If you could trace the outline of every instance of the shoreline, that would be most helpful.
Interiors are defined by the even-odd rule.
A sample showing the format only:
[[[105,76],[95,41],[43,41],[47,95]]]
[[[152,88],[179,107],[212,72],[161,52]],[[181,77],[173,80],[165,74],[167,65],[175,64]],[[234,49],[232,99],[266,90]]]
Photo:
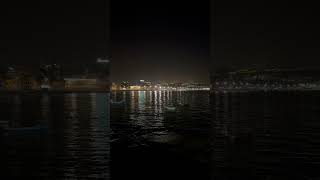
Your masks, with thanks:
[[[109,90],[93,90],[85,89],[81,90],[77,89],[78,90],[0,90],[0,94],[3,93],[10,93],[14,94],[25,93],[111,93],[111,91]]]
[[[164,90],[111,90],[111,92],[120,92],[135,91],[148,91],[146,92],[153,91],[210,91],[210,89],[199,89],[191,90],[193,89],[178,90],[166,89],[162,89]]]

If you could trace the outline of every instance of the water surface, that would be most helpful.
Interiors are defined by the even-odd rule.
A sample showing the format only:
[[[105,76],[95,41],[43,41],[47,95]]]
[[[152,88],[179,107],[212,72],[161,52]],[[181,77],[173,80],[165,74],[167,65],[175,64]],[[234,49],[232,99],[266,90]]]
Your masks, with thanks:
[[[29,178],[38,179],[125,179],[129,178],[146,179],[267,179],[319,179],[320,159],[320,92],[274,92],[210,93],[205,91],[127,91],[109,94],[95,93],[37,94],[0,94],[1,124],[7,124],[12,131],[8,133],[1,133],[1,159],[6,159],[2,164],[5,171],[1,175],[7,179]],[[111,98],[116,101],[125,103],[109,104]],[[37,128],[33,130],[23,130],[27,127]]]

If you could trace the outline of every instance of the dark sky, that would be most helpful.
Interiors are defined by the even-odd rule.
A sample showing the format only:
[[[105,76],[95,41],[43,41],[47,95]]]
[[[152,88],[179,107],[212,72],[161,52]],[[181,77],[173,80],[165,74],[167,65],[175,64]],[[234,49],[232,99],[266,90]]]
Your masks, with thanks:
[[[107,16],[106,0],[89,0],[85,1],[27,1],[16,3],[14,2],[1,6],[1,50],[0,59],[3,66],[15,64],[34,67],[46,63],[59,63],[63,64],[65,71],[77,70],[83,68],[86,64],[94,62],[97,57],[111,55],[111,48],[107,50],[112,44],[112,76],[114,80],[137,80],[141,79],[160,80],[196,80],[207,81],[208,77],[209,38],[209,1],[190,2],[178,1],[154,1],[146,2],[141,0],[131,1],[113,0],[111,8],[112,23],[107,30],[105,24]],[[111,42],[106,40],[106,32],[111,29]]]
[[[40,64],[51,63],[58,63],[63,64],[66,69],[71,70],[79,69],[87,64],[95,61],[97,57],[102,57],[107,55],[106,51],[107,47],[106,32],[106,11],[107,7],[106,0],[82,1],[34,1],[10,1],[1,5],[0,14],[1,12],[1,27],[0,31],[1,35],[0,56],[2,66],[11,65],[18,65],[36,67]]]
[[[305,2],[301,1],[297,2],[285,0],[275,1],[260,0],[258,1],[239,1],[231,3],[228,1],[214,1],[212,9],[212,37],[211,41],[212,49],[212,66],[214,70],[224,69],[255,68],[282,67],[315,67],[320,65],[320,53],[319,39],[320,41],[319,11],[316,4],[311,1]]]
[[[195,1],[176,1],[162,0],[144,1],[140,0],[134,1],[127,1],[117,0],[112,2],[112,35],[113,59],[112,70],[113,78],[118,80],[121,79],[136,80],[140,79],[161,80],[185,80],[207,81],[208,75],[209,42],[210,42],[209,36],[210,14],[209,0]]]
[[[68,70],[83,69],[87,64],[94,63],[97,58],[112,55],[112,76],[114,80],[129,80],[133,81],[141,79],[154,80],[187,80],[208,81],[208,69],[209,52],[211,52],[211,64],[214,69],[226,69],[278,67],[314,67],[319,66],[320,42],[319,12],[316,5],[305,2],[296,3],[285,0],[272,2],[263,0],[257,1],[212,1],[214,6],[210,9],[209,0],[190,1],[156,0],[147,2],[140,0],[131,1],[113,0],[109,12],[105,0],[88,0],[86,1],[33,1],[9,2],[1,5],[0,12],[1,17],[0,40],[0,65],[5,66],[15,64],[34,67],[46,63],[61,63]],[[111,18],[108,22],[107,13],[111,13]],[[213,18],[210,22],[210,11]],[[108,37],[108,31],[112,32]]]

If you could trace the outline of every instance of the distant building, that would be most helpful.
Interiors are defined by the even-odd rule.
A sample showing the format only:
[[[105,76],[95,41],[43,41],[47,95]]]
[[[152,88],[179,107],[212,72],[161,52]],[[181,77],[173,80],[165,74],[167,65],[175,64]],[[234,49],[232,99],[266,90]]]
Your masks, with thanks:
[[[112,83],[112,89],[111,87],[112,91],[114,91],[121,90],[121,85],[120,84]]]
[[[18,90],[19,86],[18,85],[18,79],[16,78],[14,79],[8,79],[4,81],[4,88],[7,90]]]
[[[98,59],[95,64],[88,64],[85,69],[84,73],[76,74],[72,71],[66,72],[68,74],[64,74],[68,77],[64,77],[61,66],[56,64],[43,66],[40,69],[40,80],[42,89],[57,90],[80,91],[110,91],[111,86],[110,79],[110,61],[108,60]]]
[[[97,80],[95,79],[89,79],[73,78],[66,78],[65,81],[65,89],[68,90],[95,90],[97,87]]]
[[[40,78],[41,86],[45,88],[46,89],[62,89],[65,87],[65,83],[63,77],[62,69],[60,65],[54,64],[50,65],[47,65],[40,67]]]
[[[34,77],[30,74],[26,74],[25,73],[21,74],[18,80],[18,88],[21,90],[36,90],[40,88],[39,84],[38,83]]]
[[[286,69],[275,68],[271,69],[265,69],[261,70],[251,69],[243,69],[226,73],[222,73],[212,76],[211,82],[213,90],[228,90],[226,89],[233,90],[245,89],[256,90],[277,90],[279,89],[284,90],[307,89],[317,89],[319,84],[320,76],[320,69],[316,68],[304,68]]]
[[[130,90],[141,90],[141,86],[140,86],[134,85],[136,86],[130,86]]]
[[[141,88],[141,89],[146,90],[153,88],[152,87],[152,83],[144,80],[140,80],[138,84]]]
[[[111,88],[110,73],[110,60],[99,59],[94,63],[88,64],[84,72],[76,75],[74,71],[67,71],[68,77],[66,78],[62,71],[62,67],[57,64],[53,64],[45,65],[41,66],[39,74],[27,73],[27,71],[23,68],[17,71],[15,67],[8,67],[8,69],[0,72],[0,88],[8,90],[39,90],[43,89],[50,90],[57,90],[61,91],[66,90],[71,90],[78,91],[76,90],[97,91],[104,91],[108,92]]]
[[[125,81],[121,83],[120,86],[121,90],[126,90],[130,89],[130,83]]]
[[[40,67],[40,75],[42,78],[42,79],[46,78],[48,79],[50,83],[55,81],[59,81],[63,80],[63,77],[62,70],[61,66],[56,64],[51,64],[53,65],[47,65]]]
[[[39,84],[36,80],[33,75],[26,73],[15,73],[15,77],[11,76],[3,81],[3,88],[7,90],[36,90],[40,89],[40,85]]]

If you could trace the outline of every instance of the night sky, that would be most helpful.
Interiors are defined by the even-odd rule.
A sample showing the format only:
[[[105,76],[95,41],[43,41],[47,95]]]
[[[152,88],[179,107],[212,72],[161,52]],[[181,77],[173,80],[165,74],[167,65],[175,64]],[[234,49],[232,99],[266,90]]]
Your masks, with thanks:
[[[40,64],[55,63],[63,64],[65,71],[74,71],[78,72],[89,63],[94,63],[98,57],[106,57],[108,54],[108,47],[106,29],[107,18],[106,13],[107,5],[105,0],[95,0],[92,1],[24,1],[5,3],[1,5],[1,44],[0,46],[1,50],[0,57],[2,66],[11,65],[17,65],[27,67],[33,67],[38,68]]]
[[[258,0],[260,1],[238,1],[230,3],[229,1],[213,1],[211,14],[212,19],[211,40],[212,64],[213,70],[235,70],[241,68],[257,68],[259,69],[277,67],[283,68],[310,67],[320,67],[319,40],[320,40],[319,11],[315,3],[311,1],[305,2],[296,2],[284,0],[276,1]]]
[[[196,3],[173,1],[154,1],[147,3],[143,1],[112,1],[111,10],[112,23],[106,28],[107,15],[106,0],[95,0],[93,1],[68,1],[36,2],[12,3],[2,7],[1,16],[2,20],[1,39],[1,62],[2,66],[17,64],[27,66],[36,67],[40,64],[51,63],[58,63],[63,64],[65,71],[76,71],[95,61],[99,57],[105,57],[112,54],[112,77],[114,81],[125,80],[135,81],[140,79],[153,80],[187,80],[208,81],[209,33],[209,1],[201,1]],[[106,31],[111,31],[112,42],[108,41]]]
[[[319,42],[320,38],[319,13],[316,4],[300,3],[294,3],[290,1],[273,2],[267,1],[213,1],[210,11],[209,0],[197,1],[180,1],[158,0],[146,2],[142,1],[127,1],[115,0],[111,2],[111,6],[107,8],[106,0],[83,1],[37,1],[10,2],[2,5],[0,10],[1,20],[0,66],[4,67],[15,64],[27,67],[37,67],[41,64],[52,63],[62,64],[67,71],[81,71],[87,64],[94,63],[98,57],[112,56],[112,77],[114,81],[126,80],[135,81],[140,79],[153,80],[183,80],[208,81],[209,59],[213,70],[225,69],[232,70],[242,68],[297,67],[319,67]]]
[[[112,1],[112,34],[113,60],[112,70],[114,79],[124,79],[135,80],[140,79],[163,80],[184,80],[207,81],[209,77],[208,74],[209,69],[208,66],[210,36],[209,32],[210,18],[210,8],[208,0],[200,1],[170,1],[166,0],[146,1],[118,1]]]

